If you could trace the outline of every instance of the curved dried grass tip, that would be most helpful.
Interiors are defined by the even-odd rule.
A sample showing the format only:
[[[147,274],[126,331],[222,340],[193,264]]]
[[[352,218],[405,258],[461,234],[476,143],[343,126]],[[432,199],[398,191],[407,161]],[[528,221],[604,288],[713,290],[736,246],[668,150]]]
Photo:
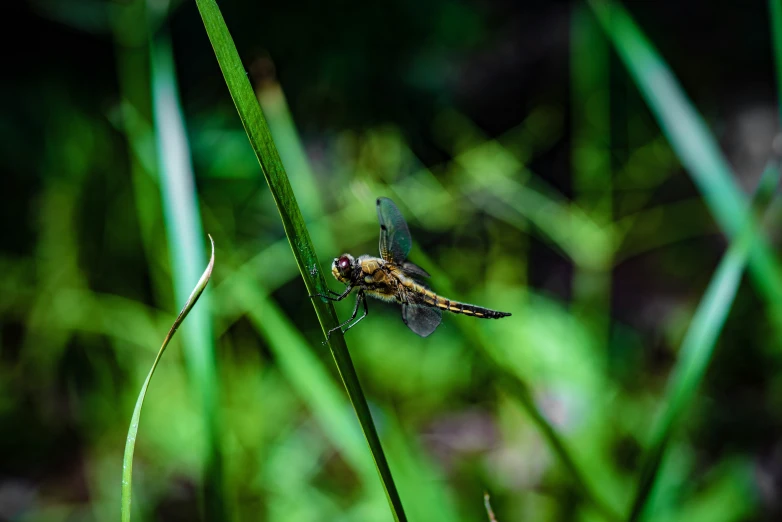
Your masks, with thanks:
[[[214,265],[215,257],[215,248],[214,241],[211,235],[208,234],[211,245],[211,251],[210,260],[207,266],[179,314],[174,324],[174,327],[178,327],[203,292],[211,277]]]
[[[484,492],[484,502],[485,508],[487,512],[488,518],[490,522],[497,522],[497,520],[492,509],[490,502],[490,497],[488,492]]]

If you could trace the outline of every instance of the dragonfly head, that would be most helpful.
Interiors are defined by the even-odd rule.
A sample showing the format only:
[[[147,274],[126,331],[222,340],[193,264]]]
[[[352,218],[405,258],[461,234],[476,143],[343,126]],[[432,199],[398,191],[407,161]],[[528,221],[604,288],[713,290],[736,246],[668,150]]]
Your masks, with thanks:
[[[332,273],[337,280],[345,284],[351,283],[351,274],[355,260],[350,254],[344,254],[338,258],[335,258],[332,268]]]

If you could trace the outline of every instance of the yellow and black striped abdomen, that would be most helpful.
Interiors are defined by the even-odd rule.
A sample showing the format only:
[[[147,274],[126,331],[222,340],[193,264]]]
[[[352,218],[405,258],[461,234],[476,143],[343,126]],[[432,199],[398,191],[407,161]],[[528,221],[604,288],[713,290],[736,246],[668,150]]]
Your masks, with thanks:
[[[506,317],[512,315],[509,313],[493,310],[470,304],[452,300],[439,296],[430,290],[415,283],[409,286],[413,293],[417,295],[420,304],[426,305],[438,308],[442,310],[458,314],[462,314],[480,318],[485,318],[490,319]]]

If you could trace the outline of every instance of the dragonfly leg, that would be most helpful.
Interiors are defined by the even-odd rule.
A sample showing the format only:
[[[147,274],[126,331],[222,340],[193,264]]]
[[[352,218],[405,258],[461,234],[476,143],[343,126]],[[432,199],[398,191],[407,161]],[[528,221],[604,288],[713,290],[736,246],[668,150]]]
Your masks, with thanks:
[[[361,301],[363,302],[364,311],[363,315],[356,320],[356,321],[349,325],[343,330],[343,334],[347,332],[351,328],[357,324],[367,316],[368,312],[368,307],[367,302],[364,296],[363,291],[359,296]],[[355,317],[358,307],[358,301],[352,318]]]
[[[365,292],[361,291],[357,294],[356,302],[351,317],[337,326],[329,330],[327,334],[327,342],[329,339],[331,334],[337,330],[341,330],[343,334],[367,315],[368,309],[364,293]],[[348,324],[356,318],[359,306],[363,302],[364,306],[364,314],[352,324]],[[347,325],[344,331],[342,328]]]
[[[322,294],[320,293],[307,296],[311,298],[320,297],[332,301],[340,301],[347,297],[353,288],[352,286],[348,286],[342,294],[335,292],[330,289],[327,290],[328,294]]]

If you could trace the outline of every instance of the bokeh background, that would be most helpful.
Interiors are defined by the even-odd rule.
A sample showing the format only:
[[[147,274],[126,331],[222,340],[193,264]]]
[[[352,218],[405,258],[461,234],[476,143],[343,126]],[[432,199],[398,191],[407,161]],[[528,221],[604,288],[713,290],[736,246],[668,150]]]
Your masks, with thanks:
[[[410,520],[488,521],[482,493],[489,491],[498,521],[604,520],[582,497],[526,410],[484,362],[487,354],[528,384],[538,407],[562,436],[593,489],[616,511],[625,512],[635,490],[639,466],[688,325],[728,242],[588,6],[576,1],[430,0],[271,3],[224,0],[220,5],[285,164],[324,269],[341,252],[376,254],[378,230],[373,200],[382,194],[395,200],[409,221],[415,243],[412,259],[432,273],[434,290],[450,297],[514,313],[499,322],[449,315],[434,335],[422,340],[404,327],[397,307],[370,301],[370,316],[346,337]],[[363,437],[322,336],[270,194],[226,88],[194,1],[32,0],[7,7],[0,148],[2,160],[0,287],[0,520],[99,521],[118,519],[122,450],[135,399],[162,339],[206,264],[207,232],[215,239],[217,261],[210,287],[161,363],[147,396],[135,455],[134,520],[391,520],[391,514]],[[782,515],[782,354],[761,287],[744,280],[697,396],[676,431],[646,519],[701,521],[778,520]],[[768,160],[779,123],[768,6],[765,2],[657,0],[624,4],[668,64],[715,135],[743,191],[751,194]],[[779,204],[772,204],[765,232],[779,250]],[[341,318],[350,314],[352,301],[337,305]]]

